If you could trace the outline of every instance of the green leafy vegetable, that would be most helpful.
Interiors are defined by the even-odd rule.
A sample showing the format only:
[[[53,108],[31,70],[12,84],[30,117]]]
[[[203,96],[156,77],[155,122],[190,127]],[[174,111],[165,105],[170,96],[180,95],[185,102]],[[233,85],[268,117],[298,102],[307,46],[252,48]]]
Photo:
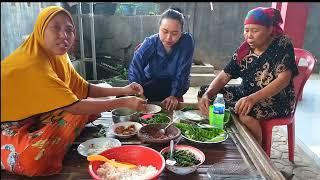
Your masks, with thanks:
[[[192,106],[187,106],[182,109],[180,110],[184,112],[192,110],[196,110],[198,109]]]
[[[168,123],[170,122],[170,118],[165,114],[164,113],[160,113],[155,115],[151,118],[147,119],[139,118],[137,121],[137,122],[145,124],[149,124],[162,123]]]
[[[100,137],[106,137],[107,129],[105,126],[104,128],[102,124],[101,126],[102,126],[99,131],[100,132],[93,133],[93,137],[99,138]],[[99,123],[98,127],[100,125]]]
[[[174,165],[176,166],[180,166],[185,167],[196,165],[200,163],[200,162],[193,153],[187,150],[174,150],[173,153],[173,158],[178,162]],[[169,158],[170,154],[170,152],[165,152],[163,155],[164,158],[167,159]]]
[[[202,128],[195,125],[188,124],[184,123],[176,123],[175,126],[181,130],[182,134],[190,139],[203,142],[217,142],[221,141],[225,139],[225,131],[221,129],[217,128]]]

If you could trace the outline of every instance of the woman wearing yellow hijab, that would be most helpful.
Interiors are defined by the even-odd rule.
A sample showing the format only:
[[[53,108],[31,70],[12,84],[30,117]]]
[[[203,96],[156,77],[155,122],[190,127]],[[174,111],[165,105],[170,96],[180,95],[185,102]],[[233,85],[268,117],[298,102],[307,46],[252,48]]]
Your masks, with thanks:
[[[137,94],[143,94],[143,89],[138,83],[132,83],[127,86],[121,88],[113,87],[108,88],[96,86],[88,83],[76,72],[71,63],[67,54],[75,38],[75,27],[71,16],[67,11],[60,7],[56,6],[51,6],[42,10],[38,17],[31,35],[24,43],[5,59],[1,61],[1,165],[2,169],[23,175],[32,176],[43,176],[55,174],[61,171],[63,158],[70,145],[84,127],[87,122],[90,114],[98,114],[105,111],[120,107],[126,107],[138,110],[144,110],[146,102],[142,99],[131,96],[111,99],[98,99],[97,97],[128,95]]]

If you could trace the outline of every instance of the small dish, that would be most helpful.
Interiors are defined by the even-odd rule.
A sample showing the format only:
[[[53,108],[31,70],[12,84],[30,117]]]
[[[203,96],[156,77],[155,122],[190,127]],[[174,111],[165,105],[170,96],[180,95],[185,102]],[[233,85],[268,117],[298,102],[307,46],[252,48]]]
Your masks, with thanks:
[[[80,144],[77,149],[78,153],[86,157],[89,155],[96,154],[98,154],[108,149],[115,147],[121,146],[121,142],[118,140],[114,138],[94,138],[89,140],[88,140]]]
[[[154,104],[147,104],[146,109],[147,110],[140,113],[145,114],[154,114],[158,113],[163,109],[159,106]]]
[[[183,175],[189,174],[195,171],[199,168],[200,164],[201,166],[205,160],[205,156],[203,152],[200,150],[194,147],[185,145],[176,145],[175,147],[175,151],[179,150],[177,151],[183,150],[193,154],[195,158],[199,161],[199,163],[191,166],[178,166],[178,163],[176,163],[175,165],[171,165],[167,164],[165,166],[168,170],[176,174]],[[170,147],[166,147],[160,151],[160,155],[161,153],[164,157],[164,154],[169,152],[170,151]],[[178,161],[176,162],[180,161],[176,159]]]
[[[111,127],[112,133],[112,134],[120,138],[125,139],[130,138],[137,134],[140,129],[143,126],[139,123],[135,122],[120,122],[115,124]]]
[[[130,121],[134,121],[138,119],[140,114],[140,113],[132,109],[127,108],[123,107],[121,108],[113,109],[111,112],[113,121],[114,123]]]
[[[183,115],[185,119],[188,119],[194,121],[201,121],[207,119],[206,117],[202,115],[200,110],[191,110],[183,112]]]
[[[140,117],[137,121],[139,123],[143,125],[144,126],[150,124],[156,124],[169,123],[173,120],[170,117],[163,113],[159,113],[157,114],[146,114]]]
[[[149,124],[144,126],[139,130],[138,134],[138,138],[142,141],[148,143],[152,143],[165,144],[170,142],[170,140],[173,140],[178,138],[181,134],[181,130],[173,125],[169,126],[166,130],[166,133],[163,135],[158,137],[158,136],[157,132],[167,126],[169,124]]]

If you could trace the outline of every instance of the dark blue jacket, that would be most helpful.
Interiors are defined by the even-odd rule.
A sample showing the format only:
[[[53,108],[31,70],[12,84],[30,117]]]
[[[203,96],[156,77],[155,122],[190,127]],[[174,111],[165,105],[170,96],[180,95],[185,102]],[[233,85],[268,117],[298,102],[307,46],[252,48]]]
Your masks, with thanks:
[[[190,82],[189,77],[192,63],[192,59],[194,50],[194,41],[190,33],[183,32],[178,42],[174,45],[170,55],[167,55],[164,47],[161,41],[160,42],[159,34],[155,34],[151,36],[146,38],[141,45],[135,52],[128,71],[128,76],[129,82],[136,82],[142,85],[148,81],[152,79],[160,79],[167,78],[172,80],[172,85],[171,96],[182,97],[183,93],[189,88]]]

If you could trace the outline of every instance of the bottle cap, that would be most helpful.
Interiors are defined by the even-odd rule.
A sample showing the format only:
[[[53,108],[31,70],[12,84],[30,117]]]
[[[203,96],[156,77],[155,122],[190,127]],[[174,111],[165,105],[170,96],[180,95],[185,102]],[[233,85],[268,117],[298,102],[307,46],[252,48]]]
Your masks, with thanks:
[[[223,98],[223,94],[220,93],[218,94],[217,95],[218,98]]]

